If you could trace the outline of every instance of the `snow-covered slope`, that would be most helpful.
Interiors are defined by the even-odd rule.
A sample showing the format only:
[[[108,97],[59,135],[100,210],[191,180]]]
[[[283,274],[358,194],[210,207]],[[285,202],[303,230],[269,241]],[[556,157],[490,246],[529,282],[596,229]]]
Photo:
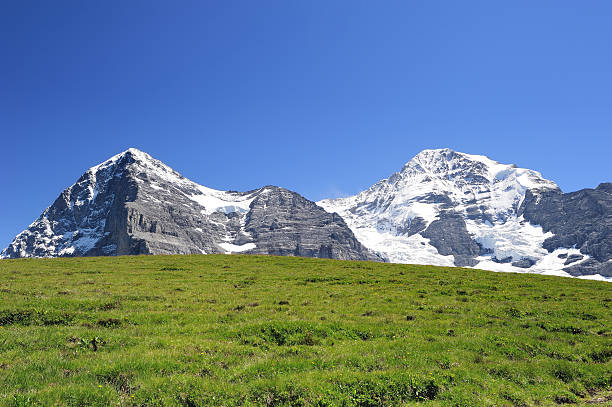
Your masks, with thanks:
[[[340,217],[329,213],[296,193],[278,187],[268,186],[247,192],[221,191],[205,187],[191,181],[161,162],[136,149],[129,149],[86,171],[75,184],[64,190],[52,205],[48,208],[1,253],[1,258],[111,255],[136,254],[225,253],[245,252],[257,254],[299,255],[309,257],[326,257],[343,259],[380,260],[361,245]]]
[[[362,243],[391,262],[475,267],[498,271],[529,272],[569,276],[564,270],[568,256],[579,254],[576,248],[560,248],[551,252],[543,248],[544,241],[552,236],[551,232],[545,233],[541,227],[526,220],[518,213],[527,191],[536,197],[551,191],[560,192],[555,183],[545,179],[536,171],[499,163],[481,155],[466,154],[447,149],[423,150],[411,160],[398,172],[356,195],[345,198],[323,200],[317,203],[328,211],[340,214]],[[587,261],[590,256],[584,255],[574,263]]]

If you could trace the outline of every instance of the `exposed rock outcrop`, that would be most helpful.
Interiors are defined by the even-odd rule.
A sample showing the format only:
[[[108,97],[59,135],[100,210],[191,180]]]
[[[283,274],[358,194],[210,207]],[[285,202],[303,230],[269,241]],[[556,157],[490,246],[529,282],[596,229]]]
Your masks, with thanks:
[[[545,232],[552,232],[552,236],[548,237],[543,243],[543,247],[552,252],[561,248],[577,248],[583,255],[577,254],[566,256],[564,271],[576,276],[596,274],[612,278],[612,183],[603,183],[594,189],[585,189],[570,193],[563,193],[557,190],[551,190],[535,193],[527,191],[518,213],[531,223],[540,225]],[[590,257],[587,261],[578,264],[574,264],[584,259],[584,254]]]

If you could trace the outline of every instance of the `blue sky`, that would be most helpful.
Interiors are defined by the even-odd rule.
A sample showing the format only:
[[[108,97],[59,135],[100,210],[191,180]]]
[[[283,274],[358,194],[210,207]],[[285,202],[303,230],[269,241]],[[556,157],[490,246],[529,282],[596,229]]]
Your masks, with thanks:
[[[94,2],[58,1],[1,2],[0,9],[0,117],[1,153],[0,247],[4,247],[88,168],[131,146],[144,150],[195,181],[212,188],[246,190],[269,184],[285,186],[314,200],[359,192],[395,171],[422,149],[447,147],[538,170],[567,192],[611,180],[612,122],[612,1],[354,1],[128,1]]]

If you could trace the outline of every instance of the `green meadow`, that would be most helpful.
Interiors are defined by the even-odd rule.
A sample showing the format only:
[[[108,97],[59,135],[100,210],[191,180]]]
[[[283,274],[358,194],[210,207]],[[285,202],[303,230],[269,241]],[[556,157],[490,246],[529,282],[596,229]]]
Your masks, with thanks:
[[[535,275],[497,273],[468,269],[282,257],[230,255],[192,255],[91,258],[0,260],[0,406],[457,406],[505,406],[610,405],[612,401],[612,283]]]

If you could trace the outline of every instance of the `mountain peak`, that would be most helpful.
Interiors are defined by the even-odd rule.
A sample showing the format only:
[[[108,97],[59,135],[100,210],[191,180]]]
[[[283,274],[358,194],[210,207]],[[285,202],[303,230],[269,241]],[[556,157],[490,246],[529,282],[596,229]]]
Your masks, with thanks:
[[[427,149],[422,151],[405,164],[401,171],[391,177],[393,181],[400,179],[411,179],[410,183],[415,182],[414,177],[436,178],[446,182],[450,181],[475,185],[488,184],[495,184],[506,180],[513,179],[523,188],[536,188],[559,189],[555,183],[546,179],[537,171],[521,168],[514,164],[503,164],[486,156],[458,152],[449,148],[441,149]]]
[[[130,147],[122,153],[121,154],[131,153],[132,154],[146,154],[146,153],[134,147]]]
[[[512,164],[502,164],[485,156],[462,153],[448,148],[423,150],[414,157],[398,172],[354,196],[319,202],[326,210],[336,212],[343,216],[358,238],[365,242],[369,247],[393,262],[421,262],[428,264],[472,266],[484,260],[476,260],[481,250],[494,252],[497,260],[506,260],[510,256],[502,243],[499,248],[493,247],[493,241],[512,242],[506,246],[516,248],[513,262],[519,262],[524,258],[534,259],[544,256],[534,252],[530,241],[522,245],[512,240],[518,235],[530,236],[531,226],[523,227],[518,211],[527,190],[540,192],[559,189],[555,183],[545,179],[536,171],[520,168]]]
[[[132,158],[136,161],[159,161],[155,159],[152,156],[145,152],[133,147],[131,147],[119,154],[117,155],[120,157],[124,157],[128,156]]]
[[[450,148],[442,148],[438,149],[425,149],[418,153],[415,157],[421,156],[432,155],[446,156],[445,157],[451,156],[456,153],[458,153],[456,151]]]
[[[105,167],[119,162],[123,159],[129,157],[136,161],[157,161],[148,154],[142,151],[135,148],[128,148],[128,149],[120,153],[113,156],[99,164],[90,168],[90,170],[95,170],[99,168]]]
[[[0,254],[0,258],[146,254],[215,253],[247,252],[257,254],[289,255],[364,260],[382,260],[360,244],[343,220],[297,194],[279,187],[269,186],[245,192],[215,190],[195,183],[146,153],[134,148],[130,148],[89,169],[71,186],[65,189],[54,202]]]
[[[181,182],[185,179],[181,174],[176,171],[162,162],[154,158],[147,153],[135,148],[130,148],[122,152],[111,157],[103,162],[88,169],[82,177],[96,180],[100,178],[115,177],[137,173],[155,174],[156,176],[173,182],[177,181]]]
[[[425,169],[436,171],[446,168],[447,164],[452,162],[475,165],[479,167],[487,166],[487,167],[499,165],[499,163],[483,155],[477,155],[464,153],[453,150],[449,148],[444,148],[440,149],[427,149],[423,150],[413,157],[403,168],[420,166]]]

